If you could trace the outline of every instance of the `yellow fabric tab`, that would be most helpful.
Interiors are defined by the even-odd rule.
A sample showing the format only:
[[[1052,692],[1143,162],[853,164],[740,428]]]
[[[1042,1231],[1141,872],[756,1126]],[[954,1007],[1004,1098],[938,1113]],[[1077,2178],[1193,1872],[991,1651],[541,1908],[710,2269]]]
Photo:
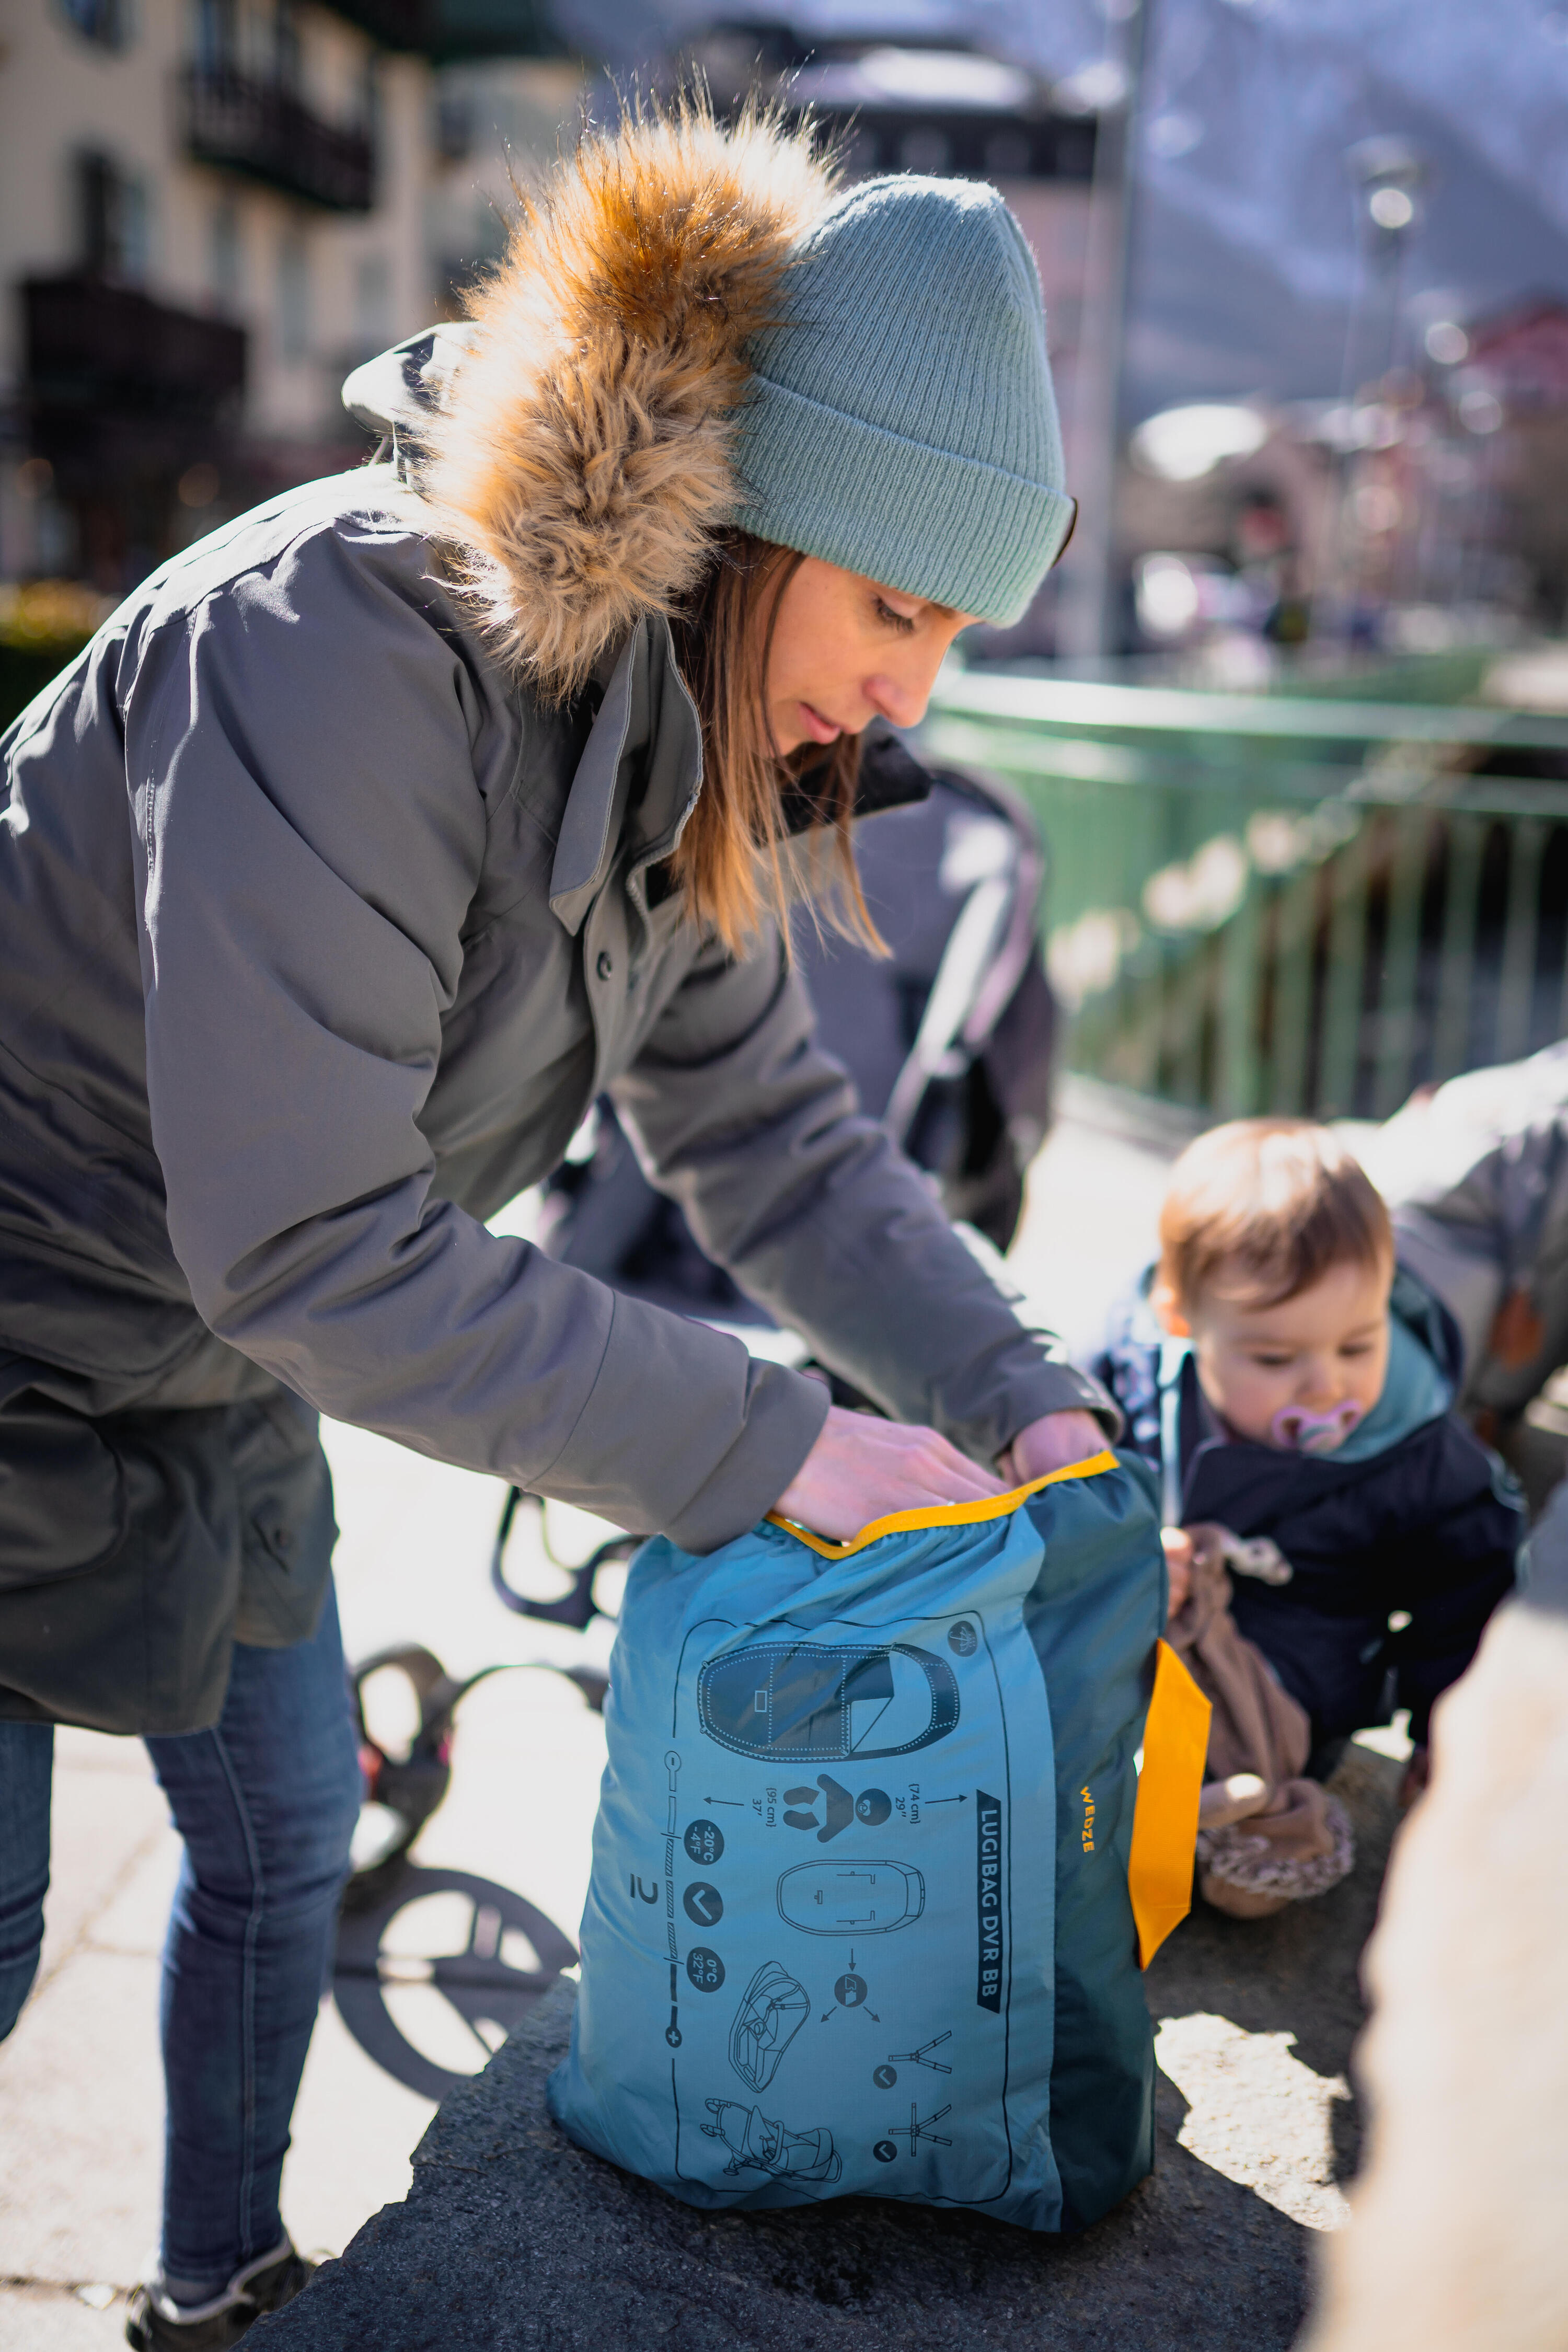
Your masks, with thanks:
[[[1164,1939],[1187,1915],[1191,1906],[1200,1796],[1205,1772],[1212,1706],[1173,1650],[1163,1639],[1158,1645],[1154,1687],[1147,1717],[1129,1866],[1129,1885],[1138,1937],[1140,1968],[1147,1968]]]
[[[911,1510],[888,1516],[867,1525],[854,1538],[839,1543],[821,1537],[771,1511],[766,1518],[826,1559],[845,1559],[873,1542],[890,1535],[929,1528],[964,1526],[1007,1516],[1017,1509],[1030,1496],[1054,1483],[1099,1475],[1118,1466],[1116,1454],[1110,1448],[1079,1462],[1064,1466],[998,1496],[969,1503]]]

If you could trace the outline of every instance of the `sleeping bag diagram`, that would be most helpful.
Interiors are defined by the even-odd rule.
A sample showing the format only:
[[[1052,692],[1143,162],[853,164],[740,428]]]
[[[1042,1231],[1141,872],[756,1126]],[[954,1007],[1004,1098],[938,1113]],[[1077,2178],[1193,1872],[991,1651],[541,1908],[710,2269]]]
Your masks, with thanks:
[[[656,1538],[636,1557],[628,1580],[605,1709],[607,1748],[571,2052],[550,2083],[551,2111],[572,2137],[692,2204],[717,2209],[794,2204],[856,2191],[980,2210],[1043,2231],[1079,2227],[1127,2192],[1152,2163],[1152,2039],[1139,1973],[1131,1862],[1138,1773],[1165,1597],[1156,1514],[1146,1473],[1109,1453],[996,1502],[908,1516],[841,1547],[775,1520],[704,1559]]]
[[[766,2089],[793,2038],[809,2014],[810,2001],[803,1987],[778,1962],[769,1961],[755,1972],[739,2006],[731,2032],[729,2048],[731,2065],[745,2085],[759,2093]]]

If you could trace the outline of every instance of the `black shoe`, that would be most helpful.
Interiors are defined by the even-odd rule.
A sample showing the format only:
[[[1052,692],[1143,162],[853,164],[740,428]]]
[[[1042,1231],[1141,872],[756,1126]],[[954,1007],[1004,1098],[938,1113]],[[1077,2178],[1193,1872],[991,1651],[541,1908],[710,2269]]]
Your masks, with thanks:
[[[136,2352],[227,2352],[241,2342],[258,2317],[282,2308],[303,2289],[318,2265],[300,2255],[287,2241],[282,2251],[265,2255],[238,2271],[221,2295],[194,2308],[174,2304],[156,2282],[137,2286],[129,2302],[125,2329],[126,2339]]]

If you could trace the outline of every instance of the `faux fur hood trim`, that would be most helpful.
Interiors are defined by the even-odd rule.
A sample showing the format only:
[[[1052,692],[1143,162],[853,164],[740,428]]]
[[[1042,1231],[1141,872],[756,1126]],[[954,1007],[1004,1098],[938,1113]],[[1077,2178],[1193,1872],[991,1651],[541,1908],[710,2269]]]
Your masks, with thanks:
[[[590,132],[538,191],[524,195],[501,269],[470,299],[470,341],[423,437],[428,457],[420,478],[460,580],[493,644],[537,691],[557,699],[580,687],[598,656],[647,613],[668,611],[697,578],[711,539],[739,501],[732,465],[735,410],[746,389],[748,341],[778,316],[792,245],[834,194],[834,169],[813,152],[811,131],[753,111],[722,131],[703,101],[689,99],[669,113],[646,109],[613,132]]]

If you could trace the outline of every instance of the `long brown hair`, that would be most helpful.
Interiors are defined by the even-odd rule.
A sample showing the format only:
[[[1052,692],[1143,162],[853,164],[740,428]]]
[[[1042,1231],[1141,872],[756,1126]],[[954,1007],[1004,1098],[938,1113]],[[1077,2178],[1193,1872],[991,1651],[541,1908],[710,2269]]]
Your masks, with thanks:
[[[817,919],[879,950],[882,946],[865,904],[855,865],[850,830],[858,775],[859,738],[843,735],[823,753],[811,745],[785,757],[777,751],[766,709],[766,675],[782,596],[803,557],[732,529],[717,536],[711,558],[694,588],[670,615],[677,656],[701,720],[704,765],[702,791],[669,863],[691,916],[739,953],[771,916],[787,940],[792,835],[806,835],[807,889]]]

